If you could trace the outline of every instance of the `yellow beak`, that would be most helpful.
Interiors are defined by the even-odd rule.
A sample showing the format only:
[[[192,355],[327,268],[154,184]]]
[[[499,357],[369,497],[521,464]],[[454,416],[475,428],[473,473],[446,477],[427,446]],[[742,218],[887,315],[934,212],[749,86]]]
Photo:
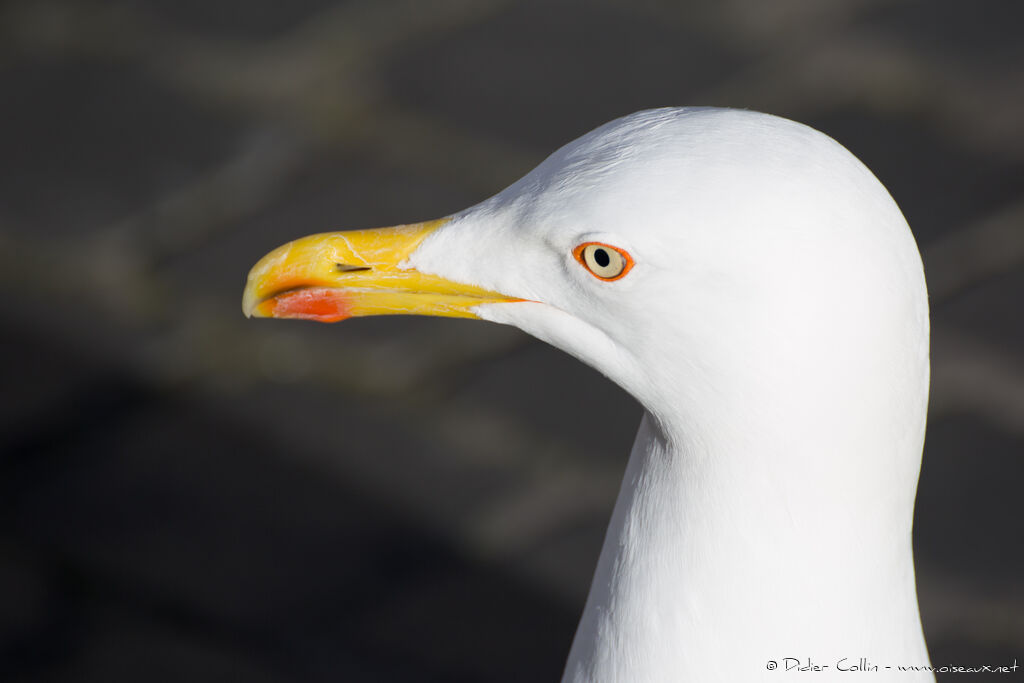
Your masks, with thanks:
[[[438,276],[421,273],[403,264],[424,239],[449,219],[377,229],[319,234],[301,238],[277,248],[262,258],[250,271],[243,296],[243,311],[247,316],[308,319],[323,322],[334,322],[357,316],[405,314],[476,318],[471,309],[478,305],[519,300],[475,286],[454,282]]]

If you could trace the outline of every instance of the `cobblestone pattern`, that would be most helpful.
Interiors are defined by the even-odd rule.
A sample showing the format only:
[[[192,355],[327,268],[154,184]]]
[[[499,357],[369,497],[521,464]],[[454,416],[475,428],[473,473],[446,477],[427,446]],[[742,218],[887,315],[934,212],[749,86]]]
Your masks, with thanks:
[[[1024,463],[1024,40],[1024,4],[1013,0],[791,0],[531,2],[500,0],[381,1],[17,0],[0,3],[0,405],[0,676],[11,681],[497,681],[558,679],[640,412],[631,399],[596,374],[516,331],[475,322],[373,318],[330,327],[245,321],[238,308],[244,273],[270,247],[308,232],[409,222],[446,215],[500,190],[560,144],[615,116],[662,104],[714,104],[766,110],[809,123],[839,139],[874,170],[901,204],[923,250],[933,305],[933,395],[915,532],[922,613],[934,663],[1001,663],[1024,654]]]

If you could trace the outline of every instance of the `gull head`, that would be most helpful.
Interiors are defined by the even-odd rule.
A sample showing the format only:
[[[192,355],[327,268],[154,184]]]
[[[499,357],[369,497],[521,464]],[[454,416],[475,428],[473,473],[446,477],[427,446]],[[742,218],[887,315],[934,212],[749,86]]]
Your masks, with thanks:
[[[860,410],[880,383],[927,386],[927,304],[921,261],[906,221],[880,182],[850,153],[826,135],[792,121],[748,111],[702,108],[676,108],[645,111],[617,119],[560,148],[524,177],[490,199],[442,220],[391,228],[313,235],[280,247],[256,264],[249,276],[242,307],[248,315],[336,321],[353,316],[404,313],[481,318],[518,327],[593,366],[632,393],[667,430],[687,415],[689,424],[733,418],[771,420],[793,410],[814,413],[815,402],[831,401],[836,410]]]

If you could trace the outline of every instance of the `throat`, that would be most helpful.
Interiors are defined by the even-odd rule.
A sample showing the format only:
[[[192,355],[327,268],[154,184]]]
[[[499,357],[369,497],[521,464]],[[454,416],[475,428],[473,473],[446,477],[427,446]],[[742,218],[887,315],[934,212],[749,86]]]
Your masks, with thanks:
[[[817,481],[824,489],[806,490],[807,480],[791,481],[787,469],[800,459],[787,461],[768,447],[731,462],[728,454],[684,451],[663,434],[651,416],[646,414],[636,439],[562,681],[693,681],[768,680],[767,661],[793,657],[833,660],[863,657],[900,663],[928,663],[917,608],[910,535],[913,500],[872,499],[872,492],[830,492],[836,481]]]

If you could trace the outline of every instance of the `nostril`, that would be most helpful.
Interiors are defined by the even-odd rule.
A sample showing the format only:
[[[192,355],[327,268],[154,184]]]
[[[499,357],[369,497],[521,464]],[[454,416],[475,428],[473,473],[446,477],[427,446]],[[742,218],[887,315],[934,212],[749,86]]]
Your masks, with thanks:
[[[371,268],[367,266],[359,266],[340,263],[335,263],[335,268],[336,272],[352,272],[370,270]]]

